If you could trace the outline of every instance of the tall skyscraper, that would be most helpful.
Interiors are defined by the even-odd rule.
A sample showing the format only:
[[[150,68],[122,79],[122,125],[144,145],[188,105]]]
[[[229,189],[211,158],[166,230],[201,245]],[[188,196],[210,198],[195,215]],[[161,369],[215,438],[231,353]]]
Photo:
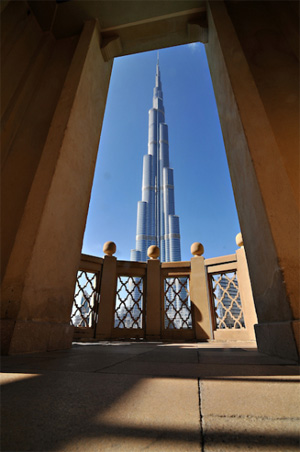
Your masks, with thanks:
[[[155,85],[153,95],[153,106],[149,111],[148,146],[148,153],[144,155],[143,164],[142,195],[142,200],[138,202],[137,213],[136,249],[131,250],[131,261],[147,261],[147,250],[150,245],[157,245],[160,249],[160,258],[162,262],[172,262],[181,260],[179,217],[175,215],[174,186],[173,169],[169,167],[169,156],[168,127],[165,121],[165,112],[163,102],[163,95],[159,64],[159,59],[158,57],[156,68]]]

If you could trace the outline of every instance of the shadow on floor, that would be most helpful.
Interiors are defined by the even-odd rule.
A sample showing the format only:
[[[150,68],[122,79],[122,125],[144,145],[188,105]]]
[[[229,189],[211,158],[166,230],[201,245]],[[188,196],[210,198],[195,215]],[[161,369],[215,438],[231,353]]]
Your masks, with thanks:
[[[210,403],[210,385],[214,379],[234,391],[237,384],[251,383],[252,392],[251,397],[255,397],[255,385],[273,386],[276,392],[279,385],[288,385],[289,392],[297,381],[298,367],[290,363],[260,354],[253,348],[202,348],[196,344],[104,343],[89,345],[74,345],[71,350],[18,356],[2,357],[2,413],[1,417],[2,437],[2,451],[98,451],[118,450],[123,451],[146,450],[161,451],[183,451],[222,450],[222,444],[233,444],[242,450],[260,445],[262,451],[272,444],[272,450],[292,450],[299,445],[295,424],[291,425],[288,412],[285,420],[272,419],[272,423],[276,428],[269,427],[267,431],[260,428],[259,413],[254,413],[252,429],[245,429],[238,412],[222,417],[216,412],[204,412]],[[247,426],[251,425],[251,407],[249,406]],[[247,404],[247,397],[240,403]],[[230,423],[236,415],[235,424]]]

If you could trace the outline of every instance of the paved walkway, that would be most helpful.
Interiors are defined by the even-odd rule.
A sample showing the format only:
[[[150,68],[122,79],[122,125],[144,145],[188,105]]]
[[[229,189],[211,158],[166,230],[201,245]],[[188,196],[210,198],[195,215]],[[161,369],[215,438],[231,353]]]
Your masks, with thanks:
[[[196,451],[299,451],[300,404],[299,367],[293,363],[258,353],[254,343],[227,343],[225,348],[221,343],[183,344],[101,342],[93,344],[75,344],[71,350],[2,358],[2,417],[2,451],[86,451],[90,452],[123,451],[191,452]]]

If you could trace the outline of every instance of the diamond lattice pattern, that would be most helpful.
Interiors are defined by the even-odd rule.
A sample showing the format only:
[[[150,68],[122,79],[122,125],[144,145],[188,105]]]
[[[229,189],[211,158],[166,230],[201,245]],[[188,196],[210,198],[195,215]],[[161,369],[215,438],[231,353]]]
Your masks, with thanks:
[[[77,274],[77,278],[74,297],[71,318],[71,325],[78,327],[90,327],[93,325],[95,312],[96,290],[97,274],[83,271],[79,271]]]
[[[118,279],[115,308],[114,325],[115,328],[124,328],[128,329],[135,328],[142,328],[143,320],[143,277],[129,277],[119,276]]]
[[[166,278],[164,281],[164,319],[165,329],[192,329],[192,322],[191,305],[189,295],[189,277],[175,277],[173,278]]]
[[[236,271],[236,272],[215,274],[211,276],[214,305],[216,320],[216,325],[217,329],[236,329],[245,328],[243,312]]]

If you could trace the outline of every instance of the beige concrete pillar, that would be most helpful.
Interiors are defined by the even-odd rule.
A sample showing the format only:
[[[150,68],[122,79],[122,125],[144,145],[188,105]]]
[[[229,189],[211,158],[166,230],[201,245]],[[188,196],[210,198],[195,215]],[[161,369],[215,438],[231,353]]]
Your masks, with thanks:
[[[95,20],[85,24],[69,66],[50,124],[15,237],[6,268],[2,284],[2,299],[1,328],[4,339],[4,352],[16,353],[68,348],[71,344],[73,329],[69,324],[75,283],[94,172],[100,133],[104,112],[112,65],[112,61],[104,62],[100,47],[100,34]],[[63,41],[57,41],[56,46],[65,46]],[[34,122],[27,127],[36,127]]]
[[[160,262],[158,259],[150,259],[147,263],[147,272],[146,295],[146,338],[150,340],[156,340],[160,339],[161,335],[161,321],[162,317],[161,312],[161,285]]]
[[[237,261],[237,273],[240,295],[242,303],[245,324],[247,332],[246,340],[255,340],[255,335],[254,326],[257,322],[257,318],[254,303],[251,286],[248,268],[244,245],[236,251]]]
[[[190,298],[194,315],[195,322],[194,326],[196,339],[200,341],[204,341],[213,338],[211,319],[211,314],[209,293],[206,270],[204,263],[204,257],[200,255],[191,258],[190,292]]]
[[[114,325],[114,315],[116,295],[117,281],[117,260],[114,256],[110,255],[106,255],[104,258],[102,271],[100,300],[98,312],[98,322],[96,328],[96,332],[95,337],[100,340],[108,339],[112,339],[112,332]]]
[[[272,2],[219,2],[210,1],[208,5],[209,38],[206,50],[215,93],[239,218],[244,241],[258,320],[256,335],[259,349],[264,352],[294,358],[297,353],[295,338],[299,340],[299,331],[293,334],[300,322],[291,323],[299,318],[299,212],[295,192],[295,172],[293,166],[297,166],[298,144],[298,121],[293,117],[299,114],[298,97],[298,62],[292,57],[293,47],[286,38],[289,28],[279,26],[280,20],[272,20],[273,13]],[[285,7],[285,2],[275,2],[277,10]]]

